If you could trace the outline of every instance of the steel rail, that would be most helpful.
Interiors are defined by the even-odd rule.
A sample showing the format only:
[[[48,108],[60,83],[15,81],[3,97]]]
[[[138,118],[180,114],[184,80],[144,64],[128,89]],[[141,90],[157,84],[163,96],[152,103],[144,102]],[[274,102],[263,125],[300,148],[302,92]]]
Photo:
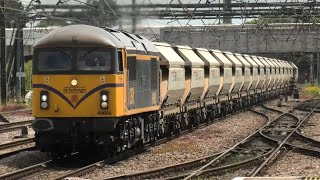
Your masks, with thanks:
[[[109,178],[103,178],[106,180],[122,179],[135,178],[139,178],[140,180],[140,176],[145,177],[143,176],[153,175],[153,176],[157,173],[162,173],[165,171],[172,171],[175,169],[185,168],[188,166],[193,166],[196,164],[200,164],[209,160],[212,158],[214,158],[222,153],[216,153],[212,155],[199,158],[198,159],[185,162],[173,165],[162,167],[154,169],[143,171],[135,173],[125,174],[117,176],[107,177]]]
[[[216,167],[204,170],[200,172],[201,174],[206,173],[211,173],[223,171],[227,170],[241,167],[246,166],[250,163],[253,163],[260,160],[261,159],[265,158],[268,154],[270,154],[272,150],[270,150],[270,151],[266,153],[253,158],[248,159],[243,161],[231,164],[223,166]],[[172,177],[166,178],[163,179],[165,180],[182,179],[188,176],[189,174],[190,173],[185,173],[187,174],[184,174]]]
[[[23,110],[19,109],[21,110],[6,111],[0,112],[0,120],[3,122],[10,123],[10,121],[2,115],[6,114],[10,114],[19,112],[23,112],[32,111],[32,109],[21,109]]]
[[[319,157],[320,155],[320,142],[317,142],[316,148],[314,149],[309,148],[311,147],[306,147],[299,145],[287,142],[283,145],[289,148],[293,148],[291,149],[301,151],[308,153],[313,155]],[[262,132],[261,135],[265,138],[271,140],[269,141],[279,142],[279,141],[275,139],[263,134]],[[305,144],[306,146],[310,146],[310,144],[306,143]],[[302,142],[304,141],[299,141]],[[314,145],[313,147],[315,147]]]
[[[6,128],[0,129],[0,133],[4,133],[18,130],[21,130],[22,128],[30,126],[31,124],[27,125],[23,125],[17,126]]]
[[[16,146],[23,145],[31,143],[35,141],[35,138],[31,137],[33,138],[28,138],[20,140],[7,143],[1,144],[0,145],[0,150],[11,148]]]
[[[46,168],[49,164],[53,162],[54,161],[50,160],[48,161],[47,161],[37,164],[21,169],[18,170],[13,172],[8,173],[1,175],[0,174],[0,179],[19,179],[23,176],[25,176],[29,174],[33,173],[39,170],[40,169]]]
[[[14,155],[24,151],[29,151],[36,150],[36,147],[34,146],[30,146],[32,147],[28,147],[20,149],[13,151],[8,152],[6,153],[0,154],[0,159],[11,156],[12,155]]]
[[[281,149],[286,143],[288,140],[300,127],[313,113],[316,108],[320,105],[320,102],[318,105],[314,107],[312,111],[306,116],[302,119],[294,129],[294,130],[289,133],[286,137],[286,138],[282,140],[280,144],[278,146],[268,158],[257,168],[255,170],[251,175],[251,177],[258,175],[263,168],[268,164],[271,159],[275,158],[276,155],[279,154],[279,153]]]
[[[28,109],[23,109],[8,111],[4,111],[0,112],[0,114],[10,114],[20,112],[28,112],[28,111],[32,112],[32,109],[30,108],[26,108]]]
[[[208,163],[204,166],[195,171],[190,174],[185,178],[183,179],[189,179],[195,176],[200,173],[208,167],[210,166],[228,153],[229,153],[233,150],[238,146],[242,144],[248,140],[249,138],[253,137],[262,129],[263,129],[269,125],[270,123],[275,121],[285,115],[287,113],[282,113],[281,115],[277,116],[274,120],[270,121],[266,124],[257,130],[246,138],[236,144],[228,149],[223,153]]]
[[[24,121],[20,121],[8,123],[2,124],[0,124],[0,130],[10,127],[18,126],[23,125],[29,125],[31,124],[33,120],[28,120]]]
[[[303,111],[310,111],[313,109],[309,108],[297,107],[295,109]],[[315,110],[314,113],[320,113],[320,108],[319,110]]]
[[[196,171],[192,172],[194,173],[189,174],[189,176],[185,177],[185,179],[189,179],[193,177],[194,176],[202,174],[202,173],[206,172],[205,169],[212,165],[214,163],[220,160],[224,155],[228,153],[235,147],[239,145],[240,144],[236,144],[235,146],[229,149],[223,154],[219,157],[218,157],[207,164],[201,168]],[[283,113],[279,116],[275,118],[267,124],[252,134],[252,136],[255,135],[268,127],[273,122],[277,122],[277,120],[281,120],[280,118],[287,114],[290,116],[295,117],[293,118],[297,119],[297,123],[299,123],[299,119],[293,115],[288,113],[285,113],[279,110],[265,106],[264,105],[260,107],[262,107],[268,110],[269,110],[277,112],[281,112]],[[241,141],[240,143],[242,143]]]
[[[153,177],[157,172],[158,174],[162,173],[162,174],[168,171],[172,171],[176,169],[186,168],[186,166],[196,166],[194,165],[200,162],[198,161],[205,162],[206,162],[211,159],[221,154],[222,153],[219,153],[201,158],[195,160],[177,164],[169,166],[157,168],[155,169],[144,171],[135,173],[127,174],[105,178],[105,180],[116,179],[127,179],[136,178],[141,179],[145,178],[146,175],[149,180],[151,173]],[[215,168],[215,170],[221,170],[234,167],[240,166],[248,163],[261,158],[265,156],[266,154],[263,156],[258,156],[254,158],[248,160],[233,164],[225,166],[221,168]],[[253,112],[263,116],[267,119],[269,120],[269,118],[266,114],[254,110],[250,110]],[[183,175],[179,175],[174,177],[171,178],[173,179],[178,179],[183,178],[188,175],[184,174]],[[283,112],[279,110],[271,109],[267,107],[261,106],[265,109],[281,113],[283,113]],[[172,179],[170,178],[163,178],[166,179]]]
[[[144,152],[146,151],[146,148],[141,148],[143,149],[133,150],[129,150],[122,153],[116,156],[103,160],[90,164],[80,168],[63,174],[57,177],[54,177],[53,180],[57,180],[64,179],[67,177],[75,176],[79,176],[94,170],[98,167],[100,167],[104,164],[115,164],[115,163],[133,156]]]
[[[305,140],[303,141],[307,141],[313,144],[319,144],[320,146],[320,141],[314,139],[310,137],[306,136],[302,134],[298,131],[294,132],[298,135],[298,138],[301,138]]]
[[[95,163],[91,164],[87,166],[67,173],[53,179],[63,179],[67,177],[74,176],[80,176],[95,169],[100,167],[104,164],[106,164],[106,160],[102,160],[104,161],[99,161]],[[156,146],[165,142],[167,142],[173,139],[189,133],[190,133],[190,129],[188,129],[183,131],[182,131],[178,134],[174,135],[171,137],[167,137],[160,139],[155,142],[151,144],[148,144],[144,147],[146,148]],[[214,121],[206,122],[201,124],[197,127],[191,130],[192,131],[196,129],[200,129],[208,126],[209,125],[214,123],[218,121],[216,120],[221,120],[225,118],[230,116],[231,115],[227,115],[227,116],[215,119]],[[258,113],[264,116],[270,121],[270,120],[265,114],[261,113]]]

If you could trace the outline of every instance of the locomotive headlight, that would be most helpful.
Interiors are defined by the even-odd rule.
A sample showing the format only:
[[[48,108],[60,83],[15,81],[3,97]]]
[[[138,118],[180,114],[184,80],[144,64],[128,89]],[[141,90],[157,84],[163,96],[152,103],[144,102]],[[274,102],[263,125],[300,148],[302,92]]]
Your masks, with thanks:
[[[107,95],[103,94],[101,97],[102,102],[103,101],[107,101]]]
[[[106,91],[101,91],[100,94],[100,107],[103,109],[107,109],[108,107],[108,92]]]
[[[74,86],[76,86],[78,82],[76,81],[78,80],[74,79],[71,81],[71,85]]]
[[[42,101],[47,101],[47,95],[42,95],[41,98]]]
[[[40,105],[41,109],[48,109],[49,107],[49,96],[48,91],[41,91],[40,94]]]

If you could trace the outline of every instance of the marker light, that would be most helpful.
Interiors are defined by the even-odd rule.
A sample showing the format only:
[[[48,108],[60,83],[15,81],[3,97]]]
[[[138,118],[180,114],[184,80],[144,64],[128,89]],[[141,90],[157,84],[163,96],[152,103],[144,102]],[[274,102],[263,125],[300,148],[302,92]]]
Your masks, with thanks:
[[[41,104],[41,108],[46,109],[48,107],[48,103],[46,102],[42,102]]]
[[[49,107],[49,95],[48,91],[41,91],[40,94],[40,105],[41,109],[48,109]]]
[[[106,108],[108,107],[108,103],[106,102],[102,102],[101,105],[101,107],[105,109]]]
[[[100,107],[103,109],[107,109],[108,107],[108,92],[104,90],[100,92]]]

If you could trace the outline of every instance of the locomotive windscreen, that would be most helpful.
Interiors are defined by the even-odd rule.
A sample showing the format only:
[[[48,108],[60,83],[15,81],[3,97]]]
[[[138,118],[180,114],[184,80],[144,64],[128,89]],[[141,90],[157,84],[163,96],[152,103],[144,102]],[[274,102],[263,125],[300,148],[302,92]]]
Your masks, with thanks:
[[[39,71],[62,71],[71,70],[72,66],[72,60],[71,51],[46,51],[42,52],[39,52],[38,57],[38,67]]]
[[[42,73],[51,73],[55,72],[60,73],[76,73],[74,72],[82,73],[80,72],[89,73],[113,73],[116,71],[114,67],[117,67],[118,56],[115,49],[95,48],[75,48],[64,50],[66,49],[60,49],[56,48],[54,49],[47,49],[39,50],[36,54],[35,59],[36,61],[35,72]]]

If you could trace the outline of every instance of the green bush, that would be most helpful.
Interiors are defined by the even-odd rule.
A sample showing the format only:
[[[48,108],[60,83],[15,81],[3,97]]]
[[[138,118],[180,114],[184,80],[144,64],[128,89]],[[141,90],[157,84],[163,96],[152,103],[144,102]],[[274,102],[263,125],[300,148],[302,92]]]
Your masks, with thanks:
[[[25,88],[27,93],[32,88],[31,85],[32,81],[31,83],[32,77],[32,60],[27,61],[29,62],[25,62]]]

